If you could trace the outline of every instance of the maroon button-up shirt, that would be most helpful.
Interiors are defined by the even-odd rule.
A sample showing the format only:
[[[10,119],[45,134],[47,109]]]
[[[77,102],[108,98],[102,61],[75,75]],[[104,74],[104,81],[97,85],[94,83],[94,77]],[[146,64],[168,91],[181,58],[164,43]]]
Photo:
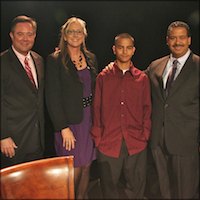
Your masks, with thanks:
[[[151,126],[151,100],[149,79],[148,79],[147,75],[132,65],[129,70],[124,73],[120,70],[115,62],[113,65],[112,69],[105,69],[97,76],[93,110],[93,124],[91,132],[97,148],[101,152],[108,156],[114,157],[118,158],[123,138],[125,140],[129,155],[135,154],[146,148],[148,139],[149,139]]]

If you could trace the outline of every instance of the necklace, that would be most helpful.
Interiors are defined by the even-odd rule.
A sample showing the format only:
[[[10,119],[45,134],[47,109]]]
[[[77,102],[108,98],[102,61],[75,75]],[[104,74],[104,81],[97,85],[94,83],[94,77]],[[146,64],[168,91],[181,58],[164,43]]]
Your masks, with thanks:
[[[80,54],[78,59],[76,60],[72,60],[72,61],[77,68],[82,68],[82,61],[83,59],[81,54]]]

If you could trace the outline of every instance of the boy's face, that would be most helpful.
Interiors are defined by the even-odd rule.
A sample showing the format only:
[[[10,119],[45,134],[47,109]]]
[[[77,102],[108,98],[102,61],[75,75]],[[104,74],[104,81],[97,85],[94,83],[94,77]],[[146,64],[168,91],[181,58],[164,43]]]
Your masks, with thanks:
[[[135,46],[134,48],[133,43],[131,39],[127,38],[119,38],[117,42],[113,47],[112,50],[113,48],[113,53],[116,55],[116,59],[118,63],[125,64],[125,63],[130,64],[131,59],[134,54],[135,50]]]

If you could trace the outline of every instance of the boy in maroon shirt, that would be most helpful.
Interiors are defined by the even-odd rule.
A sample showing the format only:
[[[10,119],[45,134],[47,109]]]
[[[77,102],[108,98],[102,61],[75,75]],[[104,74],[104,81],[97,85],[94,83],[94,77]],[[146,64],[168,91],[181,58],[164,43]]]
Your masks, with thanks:
[[[113,52],[116,56],[116,60],[103,70],[97,77],[96,84],[94,102],[94,106],[92,134],[96,146],[98,150],[97,160],[99,164],[102,190],[104,198],[112,198],[116,199],[120,198],[118,192],[118,186],[121,174],[123,173],[125,184],[125,190],[129,198],[134,199],[143,198],[146,179],[146,149],[148,140],[150,135],[151,123],[151,102],[150,87],[148,77],[144,73],[135,67],[131,61],[131,59],[135,51],[134,42],[134,38],[127,33],[122,33],[115,37],[115,43],[113,47]]]

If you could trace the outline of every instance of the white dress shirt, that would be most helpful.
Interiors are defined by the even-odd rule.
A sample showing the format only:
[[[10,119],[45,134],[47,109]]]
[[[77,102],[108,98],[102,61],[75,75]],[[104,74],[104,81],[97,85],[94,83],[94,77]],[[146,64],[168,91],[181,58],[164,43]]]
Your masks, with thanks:
[[[24,63],[25,57],[27,57],[29,65],[31,69],[31,70],[34,80],[35,83],[37,88],[38,88],[38,84],[37,77],[36,69],[34,63],[34,62],[30,54],[30,52],[27,52],[29,53],[25,56],[21,54],[12,46],[12,48],[14,52],[25,69],[25,65]]]
[[[170,59],[168,61],[162,76],[163,81],[163,85],[164,89],[166,88],[166,84],[167,80],[168,77],[170,72],[173,65],[173,61],[176,60],[178,61],[177,65],[177,69],[175,74],[174,79],[175,80],[181,71],[183,67],[191,52],[191,51],[192,50],[188,49],[187,53],[183,56],[179,58],[178,59],[173,57],[171,53],[170,55]]]

